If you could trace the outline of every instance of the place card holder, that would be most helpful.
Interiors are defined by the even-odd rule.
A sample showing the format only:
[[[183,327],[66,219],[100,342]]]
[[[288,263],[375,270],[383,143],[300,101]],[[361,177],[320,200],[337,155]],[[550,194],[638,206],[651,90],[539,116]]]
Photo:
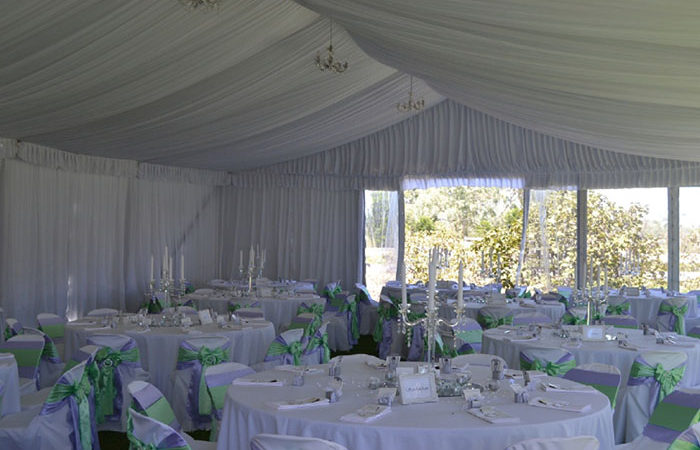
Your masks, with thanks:
[[[465,408],[467,409],[480,408],[482,405],[482,395],[480,389],[471,388],[467,388],[463,390],[463,395],[465,402]]]

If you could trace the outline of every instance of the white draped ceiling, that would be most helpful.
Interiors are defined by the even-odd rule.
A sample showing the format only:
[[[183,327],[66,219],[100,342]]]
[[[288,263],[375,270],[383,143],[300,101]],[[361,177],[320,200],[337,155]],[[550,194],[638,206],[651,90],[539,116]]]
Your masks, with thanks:
[[[296,0],[301,4],[338,21],[365,52],[380,62],[418,76],[443,95],[476,109],[521,126],[599,148],[640,155],[700,161],[700,3],[695,0],[674,1],[590,0],[567,1],[545,0]]]
[[[283,161],[321,151],[371,133],[408,117],[396,111],[395,104],[408,96],[408,77],[364,54],[339,26],[334,33],[336,56],[350,62],[350,68],[342,75],[322,73],[314,65],[315,53],[328,45],[329,20],[291,1],[225,0],[218,11],[189,11],[176,0],[122,1],[81,0],[27,0],[3,3],[0,24],[0,136],[41,144],[72,152],[177,166],[236,171]],[[415,89],[431,105],[443,99],[419,81]]]

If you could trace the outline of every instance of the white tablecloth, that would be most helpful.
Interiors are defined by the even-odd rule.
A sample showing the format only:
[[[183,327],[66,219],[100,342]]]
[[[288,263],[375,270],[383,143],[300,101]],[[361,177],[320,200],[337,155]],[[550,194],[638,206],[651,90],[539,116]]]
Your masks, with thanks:
[[[98,333],[103,334],[123,334],[135,338],[139,350],[143,369],[149,372],[151,376],[151,382],[163,392],[165,396],[169,397],[171,389],[171,374],[175,369],[179,346],[181,342],[188,338],[215,335],[228,337],[231,342],[230,351],[231,361],[245,364],[250,366],[263,361],[268,348],[275,337],[274,326],[269,322],[263,322],[252,326],[234,329],[220,328],[216,325],[212,325],[193,327],[189,334],[178,327],[151,328],[149,332],[144,332],[140,329],[129,326],[121,326],[114,329],[88,330],[86,326],[67,325],[65,334],[66,354],[70,355],[85,344],[89,335]]]
[[[4,386],[0,404],[0,416],[19,412],[21,408],[20,400],[18,368],[15,358],[10,354],[0,353],[0,380]]]
[[[625,395],[627,382],[632,364],[640,352],[649,350],[660,351],[679,351],[688,354],[687,366],[684,376],[680,383],[680,387],[689,387],[700,384],[700,340],[687,337],[678,337],[682,345],[663,345],[657,344],[653,335],[644,336],[641,330],[619,329],[612,329],[610,333],[615,334],[619,331],[628,334],[630,343],[639,350],[635,351],[618,348],[617,341],[596,342],[584,341],[580,347],[569,347],[566,341],[558,337],[552,336],[552,330],[544,329],[541,336],[538,340],[525,342],[510,341],[506,339],[517,339],[513,332],[505,334],[505,326],[483,332],[482,353],[495,354],[505,359],[509,367],[516,369],[520,368],[519,353],[523,348],[541,347],[563,347],[574,355],[577,364],[583,364],[595,362],[616,366],[621,372],[622,376],[621,387],[618,399]],[[615,423],[624,423],[622,416],[624,412],[623,408],[616,408],[615,413]],[[624,435],[624,430],[617,429],[615,433],[619,436]]]
[[[525,307],[521,306],[517,303],[511,303],[496,305],[490,305],[483,303],[469,302],[465,302],[465,314],[469,317],[476,320],[480,309],[486,306],[506,306],[512,310],[513,314],[524,313],[530,313],[537,312],[551,318],[553,323],[557,323],[565,312],[565,307],[563,303],[555,302],[551,302],[540,304],[536,304],[530,307]],[[451,318],[454,317],[454,310],[452,304],[441,306],[441,315],[449,314]]]
[[[326,300],[316,295],[309,295],[273,297],[241,297],[233,296],[229,293],[224,291],[218,291],[209,295],[188,294],[183,301],[190,299],[193,301],[198,309],[211,309],[221,314],[226,313],[229,300],[239,304],[245,305],[258,302],[263,310],[266,320],[270,321],[274,324],[277,334],[284,327],[286,328],[297,314],[297,309],[303,302],[308,305],[315,304],[325,304]]]
[[[228,391],[217,449],[247,449],[251,438],[258,433],[275,433],[318,437],[336,442],[354,450],[367,449],[500,449],[526,438],[585,435],[595,434],[601,442],[601,449],[613,449],[612,417],[608,401],[602,394],[568,394],[538,392],[537,395],[566,400],[579,404],[591,404],[591,409],[585,413],[565,412],[514,403],[512,393],[497,396],[493,404],[506,413],[520,418],[520,424],[490,424],[465,412],[462,398],[440,398],[437,403],[402,405],[396,400],[391,413],[368,424],[355,424],[339,421],[341,416],[353,412],[367,404],[376,404],[376,392],[367,389],[367,378],[371,376],[382,377],[382,371],[371,368],[362,362],[346,359],[341,369],[344,382],[343,395],[338,403],[312,408],[283,411],[277,411],[267,404],[271,401],[288,400],[321,395],[329,379],[325,370],[319,375],[307,375],[305,385],[301,387],[284,387],[232,386]],[[475,380],[487,377],[488,368],[472,367]],[[273,377],[287,379],[292,375],[288,372],[274,371]]]
[[[625,300],[630,302],[630,314],[636,318],[640,324],[646,323],[655,328],[658,310],[664,298],[662,297],[648,297],[644,296],[630,297],[625,296]],[[697,300],[695,296],[688,296],[689,301],[688,304],[689,306],[685,318],[695,318],[697,314]]]

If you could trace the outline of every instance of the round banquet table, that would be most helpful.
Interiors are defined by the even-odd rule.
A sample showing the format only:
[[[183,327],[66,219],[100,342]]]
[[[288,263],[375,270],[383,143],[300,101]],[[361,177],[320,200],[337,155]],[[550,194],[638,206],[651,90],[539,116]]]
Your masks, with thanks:
[[[465,315],[470,318],[476,320],[480,309],[486,306],[505,306],[512,310],[513,314],[537,312],[551,318],[553,323],[558,323],[565,312],[565,306],[559,302],[546,302],[529,306],[522,306],[517,302],[502,304],[493,304],[465,301]],[[455,317],[454,307],[455,299],[449,299],[446,304],[442,304],[440,310],[441,316],[446,316],[451,318]]]
[[[194,293],[184,297],[183,301],[192,300],[195,305],[198,309],[211,309],[220,314],[227,313],[228,302],[231,301],[238,304],[245,305],[251,304],[257,302],[263,310],[265,318],[274,324],[277,333],[288,326],[297,315],[297,309],[304,303],[308,305],[315,304],[321,304],[325,305],[326,300],[316,295],[290,295],[275,297],[258,297],[254,296],[246,297],[234,296],[225,291],[215,291],[212,293],[203,295]]]
[[[557,348],[562,347],[572,353],[578,365],[596,362],[615,366],[620,370],[622,377],[618,400],[626,395],[626,387],[631,367],[636,357],[643,351],[680,351],[686,353],[688,357],[686,370],[679,386],[684,387],[690,387],[700,384],[700,340],[683,336],[678,336],[679,345],[657,344],[654,335],[644,336],[642,330],[609,328],[608,333],[614,335],[618,332],[627,333],[630,344],[636,348],[632,350],[620,348],[615,340],[602,342],[588,341],[583,341],[579,347],[568,345],[568,341],[553,335],[553,329],[543,329],[540,337],[534,340],[523,337],[514,336],[514,327],[501,326],[496,328],[484,331],[482,342],[482,353],[494,354],[503,357],[510,368],[516,369],[520,368],[519,353],[524,348]],[[626,412],[624,408],[615,408],[615,424],[624,424]],[[620,443],[623,431],[619,426],[616,432]]]
[[[567,400],[573,404],[588,404],[592,407],[584,413],[561,411],[514,403],[512,393],[506,388],[487,403],[510,415],[519,417],[519,422],[514,424],[490,424],[464,411],[462,397],[441,398],[435,403],[403,405],[396,399],[390,413],[367,424],[342,422],[339,417],[353,412],[368,404],[376,404],[376,391],[367,389],[367,380],[369,376],[383,377],[383,372],[367,365],[357,356],[346,357],[342,365],[343,395],[338,403],[307,408],[279,411],[268,404],[272,401],[291,400],[322,395],[329,380],[324,364],[320,373],[306,376],[306,382],[302,387],[233,385],[228,389],[217,449],[247,449],[251,438],[259,433],[271,433],[318,437],[336,442],[350,449],[443,449],[455,448],[502,449],[511,444],[528,438],[582,435],[595,435],[601,442],[601,450],[614,448],[611,411],[608,400],[601,393],[556,393],[540,391],[532,394],[556,400]],[[253,379],[268,377],[289,381],[292,375],[288,372],[275,370],[248,376]],[[488,377],[489,368],[472,366],[473,380],[477,382]]]
[[[66,355],[71,355],[82,346],[86,344],[88,336],[94,334],[122,334],[134,338],[138,346],[143,369],[150,373],[151,382],[169,398],[172,384],[171,375],[175,369],[179,346],[184,339],[206,336],[226,336],[230,341],[230,360],[250,366],[263,361],[269,346],[275,337],[274,326],[268,321],[251,321],[243,326],[227,324],[228,328],[220,328],[215,324],[192,327],[186,330],[179,327],[153,327],[146,329],[128,324],[114,328],[100,327],[96,324],[83,325],[88,321],[77,321],[67,324],[65,334]]]
[[[11,414],[20,412],[21,407],[20,398],[18,367],[14,356],[10,353],[0,353],[0,383],[2,386],[0,394],[0,417]]]

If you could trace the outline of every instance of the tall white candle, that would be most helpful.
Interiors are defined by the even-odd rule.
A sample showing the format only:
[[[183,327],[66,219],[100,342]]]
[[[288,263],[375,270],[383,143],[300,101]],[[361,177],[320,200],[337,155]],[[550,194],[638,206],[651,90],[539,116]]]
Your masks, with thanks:
[[[405,268],[405,264],[402,260],[400,269],[401,283],[401,300],[403,308],[407,307],[407,296],[406,279]]]
[[[171,256],[169,259],[168,274],[168,276],[171,278],[173,278],[173,260]]]
[[[185,262],[184,253],[181,253],[181,262],[180,260],[181,275],[180,279],[183,280],[185,279],[185,271],[184,266]]]
[[[255,252],[252,244],[251,246],[249,256],[249,267],[254,267],[255,259]]]
[[[464,303],[463,302],[463,264],[461,260],[459,264],[458,279],[458,285],[457,298],[458,308],[462,308]]]
[[[163,266],[166,267],[167,267],[169,259],[168,248],[168,247],[166,244],[164,251],[164,255]]]
[[[240,250],[239,265],[239,269],[242,269],[243,267],[243,250]]]
[[[152,280],[154,280],[154,258],[153,254],[151,254],[150,261],[150,274],[149,281]]]

